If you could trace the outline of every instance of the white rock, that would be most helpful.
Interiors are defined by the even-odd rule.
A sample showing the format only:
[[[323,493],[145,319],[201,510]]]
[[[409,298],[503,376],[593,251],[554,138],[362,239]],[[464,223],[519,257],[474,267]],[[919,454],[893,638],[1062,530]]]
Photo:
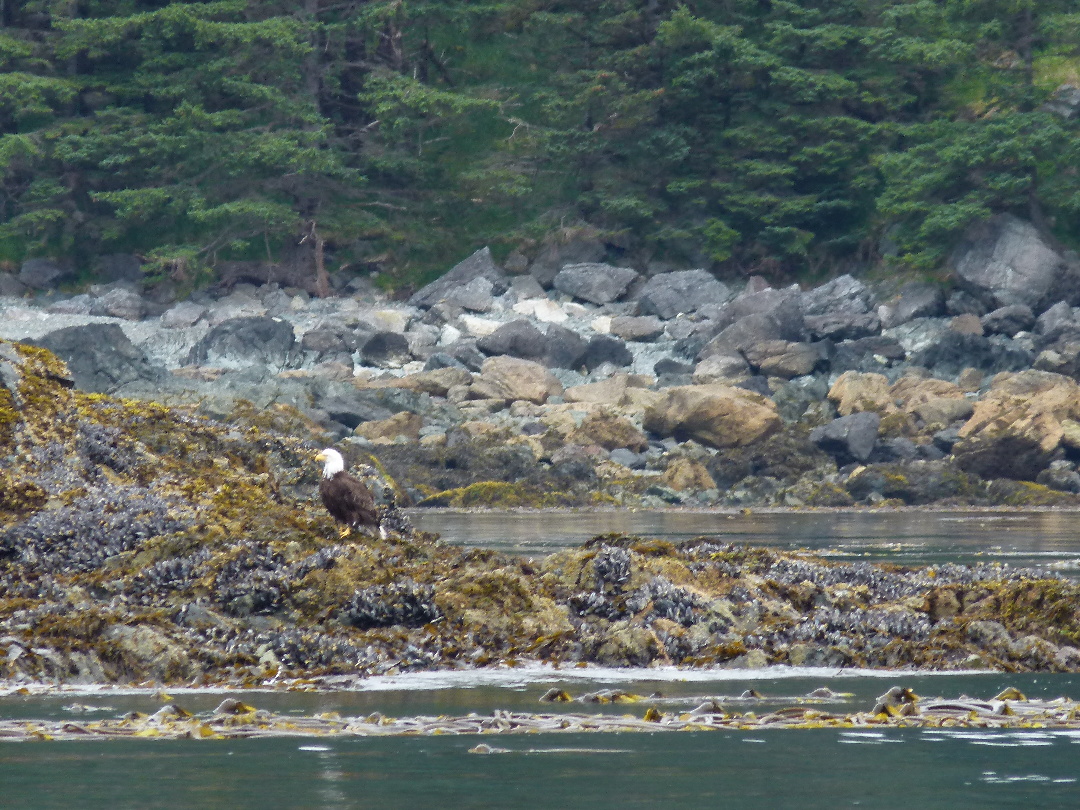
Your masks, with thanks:
[[[450,324],[445,324],[442,328],[437,345],[444,346],[455,344],[462,336],[462,331]]]
[[[526,299],[517,303],[513,307],[513,312],[533,318],[539,321],[550,323],[563,323],[568,319],[568,315],[561,305],[545,297],[541,298]]]
[[[468,334],[473,337],[479,338],[492,334],[498,327],[502,325],[500,321],[464,314],[463,313],[458,320]]]
[[[408,327],[411,317],[408,312],[396,309],[382,309],[368,313],[368,322],[378,330],[400,334],[404,334]]]
[[[590,323],[592,330],[601,334],[610,334],[611,330],[612,316],[599,316]]]

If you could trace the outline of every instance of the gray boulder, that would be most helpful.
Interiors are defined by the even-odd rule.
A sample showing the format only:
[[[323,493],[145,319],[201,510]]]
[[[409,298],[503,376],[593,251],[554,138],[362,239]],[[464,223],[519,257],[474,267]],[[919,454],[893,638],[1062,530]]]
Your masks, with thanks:
[[[1080,299],[1080,269],[1071,265],[1046,242],[1033,225],[1010,215],[998,215],[971,228],[957,247],[950,260],[957,284],[992,309],[1022,303],[1038,313],[1055,301],[1062,300],[1075,305]]]
[[[546,349],[546,336],[529,320],[519,319],[501,325],[492,333],[478,339],[476,343],[477,348],[488,355],[502,355],[533,360],[543,357]]]
[[[1021,331],[1028,331],[1032,329],[1035,323],[1035,316],[1030,307],[1022,304],[1016,304],[997,309],[981,317],[981,324],[986,332],[1001,334],[1011,337]]]
[[[588,347],[588,342],[575,331],[555,324],[549,324],[545,337],[543,354],[541,359],[544,364],[551,368],[577,369],[582,365],[582,361]]]
[[[24,261],[20,269],[18,280],[26,286],[32,289],[42,291],[52,289],[64,282],[74,278],[73,270],[46,258],[35,258]]]
[[[865,284],[847,273],[811,290],[802,293],[799,300],[802,311],[806,316],[826,316],[837,312],[866,313],[871,311],[873,304],[873,295]]]
[[[654,315],[665,320],[675,318],[679,313],[687,314],[695,312],[704,305],[722,305],[732,298],[731,290],[707,271],[702,269],[661,273],[647,280],[636,295],[642,314]]]
[[[444,275],[417,291],[409,300],[410,305],[423,308],[429,308],[435,304],[453,297],[458,290],[479,278],[484,278],[491,282],[490,295],[501,295],[508,287],[509,283],[505,274],[495,263],[488,247],[484,247],[461,262]],[[477,290],[469,294],[477,294]]]
[[[294,367],[298,361],[295,339],[292,326],[285,321],[267,317],[256,316],[228,319],[213,327],[190,351],[186,362],[192,365],[206,365],[230,369],[242,369],[254,366],[262,366],[273,371],[279,371]]]
[[[965,368],[974,368],[986,374],[994,374],[1005,371],[1018,371],[1030,367],[1035,358],[1034,354],[1018,343],[1003,336],[987,337],[945,329],[934,343],[909,355],[911,363],[930,369],[934,376],[945,379],[957,377]]]
[[[67,363],[72,378],[79,389],[87,392],[113,394],[126,385],[134,383],[157,383],[165,377],[165,370],[150,364],[144,353],[131,342],[121,328],[113,323],[99,323],[59,329],[31,342],[51,351]]]
[[[616,316],[611,319],[611,334],[623,340],[630,341],[652,341],[664,333],[664,325],[660,319],[654,316]]]
[[[821,449],[843,461],[865,462],[870,456],[877,441],[881,418],[877,413],[866,411],[843,416],[824,425],[814,428],[810,433],[810,440]]]
[[[1035,323],[1035,331],[1045,344],[1051,344],[1061,340],[1080,340],[1080,317],[1077,310],[1064,301],[1059,301],[1039,315]]]
[[[851,340],[875,335],[882,328],[879,318],[874,312],[860,312],[848,309],[840,309],[833,312],[820,315],[804,315],[804,322],[811,336],[818,339],[843,340]]]
[[[407,337],[399,333],[388,331],[376,331],[360,345],[359,350],[365,365],[383,368],[396,368],[410,361],[412,357]]]
[[[564,231],[550,236],[544,240],[540,253],[529,267],[529,274],[545,289],[550,288],[561,269],[567,265],[598,262],[603,258],[606,251],[604,245],[589,231],[583,230]]]
[[[624,295],[630,286],[638,277],[638,273],[631,268],[623,268],[601,263],[584,263],[564,266],[554,278],[553,284],[556,289],[575,298],[599,305],[610,303]]]
[[[140,295],[132,290],[118,287],[109,290],[91,302],[91,314],[96,315],[121,318],[127,320],[139,320],[146,316],[147,310],[147,304]]]
[[[944,293],[938,285],[922,282],[910,282],[902,286],[897,302],[887,309],[887,315],[883,317],[883,327],[889,328],[903,324],[918,318],[935,318],[945,315],[946,303]]]
[[[608,364],[618,367],[630,366],[634,359],[633,355],[622,340],[609,335],[597,335],[591,338],[581,359],[581,364],[591,371],[604,364]]]
[[[185,328],[195,325],[198,321],[206,316],[208,310],[205,306],[189,301],[183,301],[176,304],[164,312],[160,317],[162,327],[170,329]]]

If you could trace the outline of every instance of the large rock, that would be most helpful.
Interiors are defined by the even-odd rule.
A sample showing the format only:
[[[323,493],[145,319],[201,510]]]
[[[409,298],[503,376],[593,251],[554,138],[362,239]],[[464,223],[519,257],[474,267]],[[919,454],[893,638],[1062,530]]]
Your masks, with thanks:
[[[616,316],[611,319],[610,329],[611,334],[623,340],[630,341],[653,341],[665,332],[663,323],[656,316]]]
[[[909,282],[902,287],[898,298],[892,305],[882,308],[885,313],[882,318],[884,328],[890,328],[918,318],[936,318],[944,315],[946,311],[946,302],[944,293],[939,285],[923,282]]]
[[[390,331],[378,331],[364,339],[359,349],[365,365],[383,368],[398,368],[411,360],[412,356],[408,340],[403,334]]]
[[[852,313],[866,313],[871,311],[873,299],[871,292],[864,283],[847,274],[834,279],[814,289],[801,293],[800,304],[803,314],[809,316],[823,316],[840,311]]]
[[[505,273],[494,263],[489,247],[484,247],[465,259],[439,278],[417,291],[408,301],[411,305],[423,308],[429,308],[439,302],[455,296],[461,288],[465,287],[478,278],[484,278],[491,282],[491,289],[485,289],[487,295],[499,295],[509,287]],[[469,294],[482,292],[479,287],[474,291]]]
[[[825,425],[814,428],[810,433],[810,440],[820,448],[831,455],[837,456],[841,462],[854,461],[865,462],[872,452],[877,440],[881,417],[872,411],[861,411],[837,418]]]
[[[544,351],[541,359],[544,364],[553,368],[576,369],[582,366],[584,356],[588,348],[588,343],[583,337],[573,330],[552,323],[547,326],[547,331],[544,337]]]
[[[1080,272],[1045,242],[1034,225],[1007,214],[996,216],[970,229],[951,257],[956,283],[992,309],[1022,303],[1038,313],[1054,302],[1063,299],[1074,305],[1080,300]]]
[[[858,339],[875,334],[880,328],[880,320],[872,310],[873,296],[865,284],[846,273],[817,288],[802,293],[799,300],[806,327],[812,336],[819,339],[844,340]]]
[[[996,309],[981,317],[981,325],[987,332],[1002,334],[1012,337],[1021,331],[1029,331],[1035,326],[1035,316],[1030,307],[1022,304],[1015,304]]]
[[[883,374],[847,371],[838,378],[828,392],[828,397],[836,406],[839,413],[844,416],[859,412],[871,411],[884,417],[899,412],[887,378]]]
[[[146,302],[138,293],[122,287],[118,287],[109,290],[99,297],[93,300],[91,304],[90,314],[111,317],[115,317],[127,320],[140,320],[146,315],[147,307]]]
[[[544,240],[539,254],[529,267],[529,274],[544,288],[550,288],[555,278],[565,265],[598,262],[605,256],[605,248],[594,232],[586,228],[568,228],[548,236]]]
[[[680,440],[692,439],[716,448],[738,447],[750,444],[767,437],[781,428],[782,422],[772,401],[760,395],[739,388],[717,384],[673,387],[662,392],[656,403],[646,409],[643,422],[645,429],[664,437],[673,437]]]
[[[77,388],[94,393],[115,393],[126,385],[139,382],[158,382],[166,376],[164,370],[151,365],[142,351],[134,346],[120,327],[112,323],[99,323],[59,329],[31,342],[48,349],[66,362]]]
[[[188,364],[211,366],[230,369],[246,369],[255,366],[262,366],[272,371],[281,371],[295,366],[298,361],[296,342],[292,326],[287,321],[266,317],[247,317],[226,320],[211,329],[191,350],[188,357]]]
[[[18,279],[24,285],[35,290],[49,290],[64,282],[75,278],[72,269],[46,258],[27,259],[21,266]]]
[[[943,331],[937,341],[921,350],[912,352],[909,357],[912,363],[931,369],[936,377],[955,377],[966,368],[975,368],[987,374],[1009,371],[1015,371],[1030,367],[1035,358],[1033,353],[1017,342],[999,335],[988,338],[981,335],[963,333],[951,328]]]
[[[584,263],[564,266],[555,277],[553,284],[557,290],[578,299],[601,305],[614,301],[621,297],[638,277],[638,273],[632,269],[599,263]]]
[[[505,355],[527,359],[536,360],[544,356],[547,342],[545,334],[528,320],[520,319],[502,325],[490,334],[479,338],[476,343],[477,348],[489,355]]]
[[[475,379],[471,386],[471,397],[479,399],[501,399],[507,401],[517,401],[522,400],[542,404],[551,396],[562,395],[563,389],[557,378],[543,366],[538,363],[524,359],[505,356],[491,357],[484,361],[479,378]]]
[[[648,279],[636,295],[642,313],[668,319],[695,312],[702,306],[725,304],[732,296],[730,289],[704,269],[661,273]]]
[[[959,431],[960,441],[951,448],[960,466],[986,478],[1006,477],[1022,480],[1034,480],[1040,471],[1048,466],[1055,452],[1065,439],[1065,424],[1080,420],[1080,386],[1075,380],[1049,372],[1027,370],[1017,373],[1002,373],[995,377],[988,392],[975,406],[973,415]]]
[[[811,374],[819,363],[823,362],[824,358],[819,348],[809,343],[778,340],[766,340],[749,346],[743,351],[743,355],[751,366],[763,375],[790,379]]]
[[[608,364],[618,367],[630,366],[633,362],[634,358],[624,341],[612,336],[599,334],[592,337],[589,341],[580,362],[587,370],[592,371],[601,365]]]

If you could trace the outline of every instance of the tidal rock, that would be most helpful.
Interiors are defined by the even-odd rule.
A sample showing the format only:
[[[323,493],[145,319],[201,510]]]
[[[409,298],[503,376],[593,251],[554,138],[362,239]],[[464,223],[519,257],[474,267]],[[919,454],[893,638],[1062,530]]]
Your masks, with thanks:
[[[871,411],[862,411],[840,417],[825,425],[814,428],[810,434],[810,440],[824,451],[838,457],[842,460],[853,460],[865,463],[876,445],[881,418],[878,414]]]
[[[887,328],[899,325],[918,318],[935,318],[945,314],[945,296],[940,286],[924,282],[909,282],[902,287],[897,302],[889,307],[885,307],[886,314],[882,319],[883,326]]]
[[[364,364],[382,368],[398,368],[411,360],[412,356],[408,340],[403,334],[390,331],[378,331],[363,341],[359,348]]]
[[[911,352],[909,358],[912,363],[930,369],[935,376],[946,378],[954,378],[966,368],[975,368],[986,374],[1017,371],[1030,367],[1034,360],[1033,353],[1020,344],[1003,336],[985,337],[980,335],[968,334],[949,329],[941,332],[937,341],[921,350]]]
[[[531,321],[520,319],[503,324],[490,334],[478,339],[476,343],[477,348],[489,355],[503,355],[533,360],[537,360],[544,356],[547,342],[546,336]]]
[[[169,308],[160,317],[161,326],[168,329],[187,328],[193,326],[206,316],[207,310],[205,306],[189,301],[182,301]]]
[[[660,319],[654,316],[616,316],[611,319],[610,333],[616,337],[628,341],[650,341],[654,340],[664,333],[664,326]]]
[[[91,393],[114,393],[126,385],[139,382],[157,383],[165,377],[164,370],[150,364],[144,353],[133,344],[118,325],[110,323],[61,328],[31,342],[48,349],[65,361],[77,388]]]
[[[592,371],[602,365],[607,364],[617,367],[626,367],[632,365],[634,358],[624,341],[612,336],[600,334],[592,337],[589,341],[580,362],[587,370]]]
[[[1001,214],[974,226],[968,232],[951,257],[956,283],[992,309],[1020,303],[1039,313],[1055,301],[1063,299],[1074,305],[1080,300],[1080,269],[1071,265],[1046,242],[1033,225],[1008,214]]]
[[[461,288],[465,287],[478,278],[486,279],[492,286],[486,293],[490,295],[501,295],[509,286],[504,272],[494,263],[489,247],[484,247],[461,262],[441,277],[417,291],[409,300],[410,305],[426,309],[452,296]],[[480,292],[479,287],[475,292]]]
[[[800,304],[803,314],[809,316],[826,316],[836,313],[860,314],[871,312],[873,300],[872,294],[867,285],[846,273],[812,290],[801,293]]]
[[[471,384],[471,397],[478,399],[500,399],[508,401],[524,400],[540,404],[546,402],[549,397],[562,394],[563,388],[557,379],[541,364],[524,359],[505,356],[497,356],[486,359],[480,371],[480,376]]]
[[[139,320],[146,316],[147,308],[146,302],[137,292],[121,287],[117,287],[109,290],[91,302],[91,314],[96,315],[121,318],[127,320]]]
[[[1041,337],[1045,344],[1050,344],[1060,340],[1080,341],[1080,315],[1077,310],[1065,301],[1058,301],[1038,316],[1035,323],[1035,332]]]
[[[543,353],[541,359],[544,364],[552,368],[577,369],[581,367],[588,348],[588,343],[583,337],[573,330],[552,323],[548,325],[543,342]]]
[[[632,269],[597,263],[568,264],[555,276],[553,284],[556,289],[575,298],[599,305],[607,304],[620,298],[638,277],[638,273]]]
[[[981,317],[981,324],[987,332],[1003,334],[1011,338],[1018,332],[1031,330],[1035,324],[1035,316],[1030,307],[1023,304],[1016,304],[999,308]]]
[[[650,278],[644,283],[636,296],[643,314],[656,316],[666,320],[674,318],[678,315],[693,313],[703,306],[725,304],[732,296],[731,290],[705,269],[661,273]]]
[[[298,361],[293,327],[287,321],[266,317],[246,317],[227,320],[212,328],[191,350],[188,357],[189,364],[235,369],[244,369],[257,365],[273,371],[281,371],[295,366]]]
[[[779,340],[765,340],[748,347],[742,352],[748,363],[762,375],[790,379],[811,374],[825,359],[817,346],[808,343]]]
[[[1016,373],[999,374],[995,377],[987,394],[975,404],[974,413],[959,431],[960,441],[951,449],[960,466],[985,478],[1003,477],[1031,481],[1048,465],[1064,437],[1063,421],[1080,419],[1080,387],[1075,380],[1048,372],[1029,370]]]
[[[643,424],[645,429],[664,437],[673,437],[678,440],[693,439],[714,448],[739,447],[759,441],[780,429],[782,422],[772,401],[743,389],[717,384],[674,387],[662,392],[656,402],[645,411]]]

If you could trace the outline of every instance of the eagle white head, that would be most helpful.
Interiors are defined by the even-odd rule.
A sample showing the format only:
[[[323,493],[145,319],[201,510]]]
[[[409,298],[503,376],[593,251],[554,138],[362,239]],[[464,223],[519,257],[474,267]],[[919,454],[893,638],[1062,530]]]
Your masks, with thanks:
[[[323,473],[324,478],[332,478],[336,473],[344,471],[345,468],[343,456],[336,450],[331,448],[325,448],[314,459],[324,462]]]

